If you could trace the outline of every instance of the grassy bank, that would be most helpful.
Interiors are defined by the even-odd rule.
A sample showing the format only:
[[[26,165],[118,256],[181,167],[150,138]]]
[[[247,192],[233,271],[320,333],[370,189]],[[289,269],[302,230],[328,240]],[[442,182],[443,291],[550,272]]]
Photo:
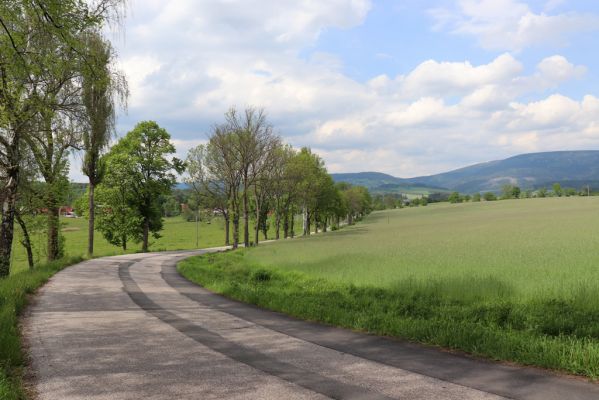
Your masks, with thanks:
[[[18,325],[18,317],[27,303],[27,296],[32,293],[50,278],[54,274],[65,267],[81,261],[80,257],[65,259],[39,267],[32,272],[26,271],[16,273],[5,279],[0,279],[0,399],[6,400],[21,399],[25,398],[21,385],[21,373],[24,366],[24,361]]]
[[[599,377],[599,254],[599,198],[552,198],[454,205],[442,205],[377,213],[358,225],[317,237],[277,243],[259,248],[195,258],[182,263],[179,270],[190,279],[228,296],[311,320],[458,349],[487,357],[562,370],[595,378]]]

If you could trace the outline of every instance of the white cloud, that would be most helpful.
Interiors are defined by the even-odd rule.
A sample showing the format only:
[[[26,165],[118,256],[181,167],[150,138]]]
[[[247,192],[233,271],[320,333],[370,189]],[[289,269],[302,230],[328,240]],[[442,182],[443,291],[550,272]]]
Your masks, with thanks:
[[[533,12],[527,4],[521,1],[513,0],[459,0],[455,8],[439,8],[429,11],[435,20],[434,30],[448,30],[453,33],[457,34],[474,36],[483,48],[493,50],[501,50],[520,51],[531,46],[563,46],[568,43],[568,39],[572,34],[595,31],[599,30],[599,16],[590,14],[583,14],[572,12],[550,15],[549,13],[561,5],[562,1],[550,1],[545,4],[544,12],[538,13]]]
[[[398,78],[402,84],[402,92],[411,95],[421,95],[425,93],[462,94],[482,85],[493,83],[499,83],[508,82],[519,74],[524,67],[510,54],[503,54],[488,64],[475,67],[469,62],[439,62],[432,60],[424,62],[418,66],[406,76]]]
[[[260,1],[216,0],[167,2],[150,0],[134,11],[127,28],[127,41],[121,47],[122,64],[132,86],[129,125],[146,118],[156,120],[174,135],[180,158],[192,146],[206,140],[205,134],[230,105],[253,105],[265,107],[272,121],[283,136],[295,146],[311,146],[323,156],[332,171],[378,170],[401,176],[411,176],[436,172],[469,163],[531,150],[595,147],[599,144],[599,99],[592,95],[577,100],[555,93],[560,84],[583,76],[585,69],[558,55],[541,59],[533,72],[527,74],[519,58],[508,52],[477,66],[468,60],[458,61],[429,60],[396,76],[380,75],[362,83],[345,75],[340,60],[333,54],[320,53],[307,57],[301,51],[312,46],[321,32],[332,27],[347,28],[361,24],[371,6],[368,0],[344,0],[295,2],[290,0],[266,4]],[[510,2],[505,0],[492,3],[489,14],[474,2],[464,2],[471,14],[478,13],[483,22]],[[523,7],[514,2],[514,14],[522,14]]]

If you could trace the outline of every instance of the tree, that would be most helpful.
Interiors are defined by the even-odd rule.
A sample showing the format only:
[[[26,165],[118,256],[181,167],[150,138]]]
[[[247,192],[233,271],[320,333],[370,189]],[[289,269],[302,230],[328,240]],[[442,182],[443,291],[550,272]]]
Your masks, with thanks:
[[[484,193],[483,197],[485,201],[493,201],[497,200],[497,196],[492,192],[488,192]]]
[[[546,197],[547,195],[547,189],[543,187],[539,189],[538,189],[537,193],[537,197],[542,198]]]
[[[521,194],[521,189],[517,186],[514,185],[512,189],[512,194],[513,198],[517,198],[516,199],[520,198]]]
[[[175,154],[175,149],[170,140],[170,135],[154,121],[145,121],[139,123],[110,150],[107,162],[107,174],[114,173],[115,164],[127,174],[129,197],[127,202],[139,217],[141,221],[142,251],[148,252],[150,232],[156,239],[163,225],[161,209],[158,201],[160,195],[169,195],[176,180],[174,173],[182,173],[184,169],[184,163],[176,158],[169,159],[170,155]]]
[[[354,224],[355,220],[361,218],[372,210],[372,199],[367,189],[363,186],[346,185],[338,186],[338,187],[345,203],[345,209],[347,213],[347,223],[350,225]],[[420,204],[420,198],[416,203]]]
[[[572,188],[566,188],[563,190],[563,194],[568,197],[573,196],[575,196],[577,194],[576,189]]]
[[[36,122],[29,135],[25,136],[25,141],[32,153],[40,174],[46,183],[44,197],[44,205],[47,215],[47,257],[48,261],[56,260],[64,255],[61,250],[59,226],[59,217],[60,207],[65,200],[69,185],[67,176],[69,165],[68,159],[71,149],[76,148],[80,142],[80,136],[72,121],[72,117],[61,109],[60,103],[71,101],[68,89],[65,94],[66,98],[62,98],[62,93],[58,94],[54,101],[59,103],[49,102],[47,108],[42,110]],[[63,78],[58,78],[57,86]]]
[[[515,199],[520,198],[521,193],[521,189],[517,186],[515,185],[507,184],[502,187],[502,194],[501,198],[504,199]]]
[[[283,220],[284,228],[284,238],[288,233],[288,226],[287,215],[295,194],[295,189],[297,182],[289,172],[288,166],[295,153],[292,147],[288,145],[283,145],[276,148],[273,153],[272,166],[270,169],[271,179],[270,187],[275,219],[275,239],[279,240],[280,236],[281,223]]]
[[[106,155],[105,165],[108,167],[103,182],[97,187],[95,206],[97,210],[97,228],[108,242],[125,250],[131,241],[138,243],[143,240],[143,218],[135,204],[131,190],[135,177],[131,175],[130,160],[129,155],[116,152]]]
[[[303,235],[310,235],[310,224],[313,211],[316,205],[317,197],[323,183],[324,176],[327,175],[323,160],[308,148],[304,147],[289,161],[289,173],[297,179],[297,202],[303,214]]]
[[[249,220],[250,210],[249,197],[251,188],[268,167],[268,160],[272,151],[279,143],[279,138],[273,134],[273,129],[268,121],[264,110],[248,107],[241,115],[235,108],[231,108],[225,115],[227,129],[234,138],[231,142],[234,154],[241,176],[243,213],[244,223],[244,246],[249,247]]]
[[[449,196],[448,201],[453,204],[456,203],[460,203],[464,200],[463,199],[460,195],[459,192],[452,192]]]
[[[0,230],[0,276],[7,276],[9,272],[20,171],[19,164],[24,145],[31,132],[35,132],[41,120],[48,119],[48,111],[69,108],[81,102],[70,103],[66,98],[73,98],[63,89],[67,85],[76,88],[72,81],[74,74],[66,73],[85,60],[85,53],[81,40],[82,32],[92,29],[98,29],[108,20],[118,20],[122,10],[120,0],[99,0],[92,3],[74,0],[49,0],[37,1],[16,0],[0,2],[0,168],[5,176],[5,181]],[[56,256],[52,250],[48,257]],[[41,125],[46,130],[48,125]],[[57,242],[52,238],[48,241]]]
[[[111,71],[114,55],[110,43],[104,40],[98,32],[93,31],[85,35],[85,40],[88,53],[87,62],[82,65],[82,100],[85,110],[84,117],[85,127],[82,134],[84,154],[82,171],[88,178],[88,254],[92,256],[94,248],[95,208],[94,199],[95,189],[97,185],[101,183],[105,170],[101,157],[102,152],[107,146],[115,128],[115,99],[119,100],[121,104],[125,104],[128,91],[125,78],[119,73]]]
[[[481,194],[477,192],[472,195],[472,202],[480,202],[481,200]]]
[[[240,163],[235,151],[235,144],[237,137],[231,133],[226,125],[214,125],[208,145],[206,155],[206,163],[207,171],[215,178],[216,186],[212,188],[218,188],[219,181],[222,185],[221,189],[215,189],[215,193],[222,193],[226,194],[227,204],[225,208],[228,210],[227,215],[230,213],[233,226],[233,249],[237,248],[239,243],[239,226],[240,210],[239,195],[242,178]],[[225,220],[226,234],[226,242],[228,245],[228,219]]]
[[[281,162],[280,157],[281,155],[279,151],[282,147],[279,136],[270,135],[261,138],[262,143],[257,150],[260,156],[255,157],[251,167],[253,177],[254,177],[252,186],[254,202],[256,222],[254,232],[254,245],[258,246],[259,240],[259,232],[261,228],[267,237],[267,232],[266,226],[267,224],[268,210],[267,206],[273,194],[273,190],[275,186],[275,180],[278,178],[276,168],[280,166],[276,164]]]
[[[204,208],[219,211],[224,220],[225,230],[225,245],[229,245],[230,239],[230,214],[228,205],[230,192],[229,187],[229,181],[223,177],[217,177],[214,173],[221,173],[223,164],[216,147],[214,146],[200,144],[194,148],[190,149],[187,155],[186,162],[186,174],[184,181],[189,185],[194,196],[194,203],[198,205],[202,204]],[[208,152],[216,152],[211,154]]]
[[[30,152],[25,152],[20,164],[21,175],[18,190],[18,195],[17,206],[15,212],[15,218],[21,230],[22,236],[20,242],[26,251],[29,268],[31,271],[35,265],[33,251],[33,244],[31,240],[31,231],[38,230],[41,226],[40,221],[37,217],[38,212],[43,206],[43,200],[44,186],[41,182],[36,182],[37,172],[35,169],[35,165]]]
[[[512,199],[513,197],[513,187],[511,184],[507,184],[502,186],[501,197],[501,199]]]
[[[563,193],[562,190],[561,185],[558,183],[554,183],[552,187],[554,192],[555,196],[561,197]]]

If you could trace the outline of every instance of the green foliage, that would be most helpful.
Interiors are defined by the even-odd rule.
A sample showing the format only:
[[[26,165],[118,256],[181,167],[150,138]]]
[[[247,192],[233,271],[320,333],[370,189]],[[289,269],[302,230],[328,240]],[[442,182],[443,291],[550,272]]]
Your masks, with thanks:
[[[480,202],[481,200],[481,194],[477,192],[478,193],[473,194],[472,197],[472,202]]]
[[[459,192],[453,192],[449,195],[448,200],[449,202],[453,204],[455,203],[459,203],[463,202],[463,199]]]
[[[561,185],[558,183],[554,183],[552,186],[553,192],[555,196],[561,197],[563,193]]]
[[[521,190],[518,186],[507,184],[502,187],[502,194],[501,199],[516,199],[520,198],[521,194]]]
[[[566,197],[575,196],[578,194],[576,190],[577,189],[571,188],[565,188],[563,191],[563,193]]]
[[[160,200],[162,211],[164,217],[170,217],[177,216],[181,214],[181,204],[178,199],[171,195],[163,196]]]
[[[596,266],[599,262],[594,232],[599,221],[599,199],[551,198],[516,201],[480,202],[454,207],[446,204],[373,213],[359,225],[317,237],[275,243],[258,248],[217,255],[189,260],[180,265],[180,271],[191,279],[225,295],[304,318],[458,349],[493,358],[558,369],[593,377],[599,376],[599,273]],[[268,281],[257,282],[256,275],[265,271],[270,273]]]
[[[130,183],[129,158],[120,154],[109,154],[107,164],[109,166],[103,183],[99,185],[96,191],[97,218],[96,223],[97,228],[108,242],[114,245],[119,246],[126,250],[129,242],[139,243],[142,239],[142,217],[134,205],[132,198],[133,194],[130,190]]]
[[[160,196],[169,196],[176,181],[175,172],[180,173],[185,169],[183,163],[176,158],[170,159],[170,155],[175,153],[175,149],[170,140],[170,135],[153,121],[145,121],[140,123],[114,146],[111,149],[106,158],[107,171],[104,183],[99,187],[98,202],[102,202],[102,211],[98,221],[98,226],[108,241],[121,246],[131,238],[136,241],[144,241],[143,249],[147,251],[149,245],[148,234],[152,233],[155,239],[159,237],[158,232],[163,228],[162,211],[159,201]]]
[[[485,201],[493,201],[497,200],[497,196],[492,192],[488,192],[484,193],[483,197]]]
[[[537,197],[542,198],[547,197],[547,189],[543,187],[539,189],[538,189],[537,193]]]

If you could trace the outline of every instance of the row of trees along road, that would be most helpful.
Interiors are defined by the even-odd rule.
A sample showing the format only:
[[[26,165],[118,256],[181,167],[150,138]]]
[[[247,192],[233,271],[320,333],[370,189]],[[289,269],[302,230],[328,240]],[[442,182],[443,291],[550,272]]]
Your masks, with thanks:
[[[312,222],[317,230],[326,231],[328,226],[338,227],[343,217],[349,224],[371,211],[371,198],[366,188],[343,183],[335,184],[327,171],[321,158],[306,148],[297,151],[282,142],[281,138],[274,134],[263,110],[248,108],[241,113],[232,107],[225,115],[225,122],[213,127],[208,143],[191,149],[185,163],[173,156],[175,150],[166,131],[153,121],[141,122],[115,145],[101,160],[106,167],[103,181],[97,188],[98,228],[109,242],[126,250],[129,242],[142,242],[142,251],[148,251],[150,235],[158,239],[163,225],[163,203],[171,194],[172,187],[176,184],[176,175],[185,172],[185,180],[193,194],[195,207],[222,214],[225,224],[225,244],[237,248],[241,241],[245,246],[258,245],[260,230],[267,237],[269,214],[274,220],[276,238],[294,236],[294,215],[303,214],[303,235],[310,235]],[[254,221],[254,229],[250,233],[250,221]]]
[[[308,148],[297,150],[283,143],[280,137],[276,135],[263,110],[250,107],[241,112],[232,107],[225,115],[224,122],[214,125],[207,144],[197,146],[189,151],[186,161],[187,171],[185,181],[192,189],[197,203],[206,208],[216,210],[223,216],[225,223],[225,244],[231,244],[235,248],[242,242],[246,246],[259,244],[259,234],[261,229],[266,237],[268,216],[272,213],[274,220],[275,239],[279,239],[283,230],[283,237],[294,237],[294,216],[300,213],[303,217],[303,235],[310,235],[313,223],[315,230],[326,231],[329,226],[338,227],[341,220],[346,218],[349,224],[371,211],[371,198],[366,188],[334,183],[326,169],[323,160]],[[254,220],[253,241],[250,240],[250,219]],[[243,220],[243,233],[240,239],[241,220]]]
[[[96,212],[99,212],[97,227],[110,242],[126,249],[128,241],[141,242],[144,252],[148,249],[150,235],[158,236],[162,223],[159,199],[170,193],[177,173],[183,173],[184,163],[171,156],[175,151],[167,132],[151,121],[141,122],[104,156],[115,130],[115,115],[118,108],[125,107],[128,91],[125,79],[114,66],[115,54],[110,42],[102,36],[107,24],[119,23],[124,13],[124,0],[97,0],[90,2],[75,0],[11,0],[0,2],[0,200],[2,204],[0,231],[0,278],[9,275],[15,223],[20,226],[30,265],[33,269],[32,245],[28,231],[44,217],[47,237],[46,254],[49,262],[63,256],[64,246],[59,224],[60,206],[64,204],[68,186],[69,156],[78,151],[83,153],[83,172],[88,178],[88,254],[93,255]],[[321,159],[306,148],[297,151],[283,144],[261,110],[249,108],[240,113],[235,108],[226,113],[224,122],[214,127],[208,144],[192,150],[188,158],[188,180],[203,208],[220,210],[226,222],[225,243],[230,243],[230,222],[233,226],[233,246],[240,244],[240,222],[243,221],[243,244],[250,246],[250,220],[255,219],[254,243],[258,243],[259,230],[265,232],[268,213],[274,213],[277,239],[282,226],[285,237],[294,235],[294,215],[303,214],[303,234],[309,234],[313,223],[320,231],[339,224],[342,217],[350,223],[370,211],[370,198],[366,189],[334,184]]]
[[[46,216],[47,256],[49,262],[62,256],[62,249],[59,225],[59,209],[66,191],[69,155],[76,150],[84,152],[84,171],[90,181],[90,224],[89,253],[93,253],[93,188],[101,181],[104,169],[99,157],[108,143],[114,128],[115,101],[120,99],[122,105],[127,96],[126,82],[113,67],[114,53],[110,43],[101,35],[107,23],[119,23],[124,12],[123,0],[97,0],[90,2],[75,0],[10,0],[0,2],[0,199],[2,203],[2,219],[0,227],[0,277],[9,275],[15,220],[20,225],[27,239],[28,217],[43,210]],[[25,238],[24,244],[31,244]]]

